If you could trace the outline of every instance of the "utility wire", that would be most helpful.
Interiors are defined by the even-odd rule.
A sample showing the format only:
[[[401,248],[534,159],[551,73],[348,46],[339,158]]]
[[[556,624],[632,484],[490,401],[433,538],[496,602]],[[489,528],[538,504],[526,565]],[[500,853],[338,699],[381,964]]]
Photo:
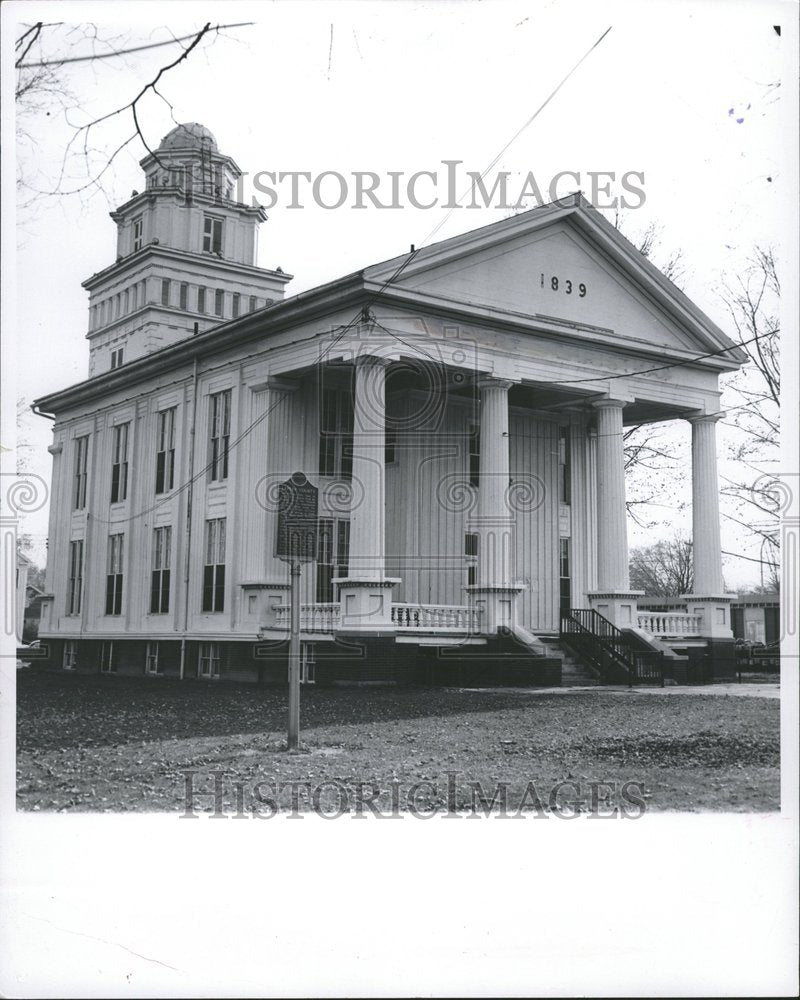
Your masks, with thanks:
[[[489,171],[494,167],[504,154],[516,140],[532,123],[556,95],[587,58],[602,42],[612,29],[613,25],[607,28],[603,33],[575,64],[561,81],[545,100],[507,142],[482,172],[479,177],[482,182]],[[434,228],[423,241],[423,245],[427,244],[432,237],[441,229],[461,202],[470,191],[465,191],[444,217]]]
[[[687,365],[706,359],[718,356],[740,348],[746,345],[774,335],[774,331],[752,337],[747,340],[735,343],[728,347],[722,349],[679,361],[634,372],[611,375],[598,376],[587,378],[568,380],[559,379],[557,384],[573,384],[602,381],[608,381],[621,378],[628,378],[640,375],[647,374]]]
[[[663,365],[637,371],[613,375],[597,375],[592,377],[572,380],[558,379],[553,385],[562,385],[592,382],[597,383],[622,378],[629,378],[677,367],[681,367],[737,349],[758,340],[773,336],[772,332],[758,335],[750,339],[716,351]],[[421,352],[432,361],[437,362],[435,358],[418,345],[412,346],[395,332],[384,326],[375,319],[374,323],[391,336],[412,350]]]

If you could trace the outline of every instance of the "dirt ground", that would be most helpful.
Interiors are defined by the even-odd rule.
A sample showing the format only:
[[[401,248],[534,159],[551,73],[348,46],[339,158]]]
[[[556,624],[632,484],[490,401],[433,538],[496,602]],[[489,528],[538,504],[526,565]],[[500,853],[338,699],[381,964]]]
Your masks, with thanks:
[[[301,695],[301,752],[286,752],[287,690],[240,685],[18,671],[17,756],[18,808],[23,810],[187,812],[187,787],[194,794],[188,811],[271,815],[279,805],[332,813],[370,802],[365,811],[485,808],[500,787],[495,804],[545,811],[579,807],[583,812],[626,805],[625,782],[631,782],[632,811],[770,811],[779,809],[779,702],[776,698],[712,696],[693,688],[690,698],[657,691],[605,691],[601,689],[535,693],[418,688],[303,689]]]

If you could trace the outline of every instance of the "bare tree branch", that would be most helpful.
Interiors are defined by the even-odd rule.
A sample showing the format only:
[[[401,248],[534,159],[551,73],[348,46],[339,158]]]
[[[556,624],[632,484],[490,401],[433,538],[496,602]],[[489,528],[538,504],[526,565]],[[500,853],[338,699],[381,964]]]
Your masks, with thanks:
[[[117,50],[113,50],[103,55],[96,54],[52,60],[47,60],[30,63],[23,63],[24,57],[30,47],[30,44],[16,64],[16,68],[27,68],[53,66],[61,66],[73,63],[118,57],[169,45],[195,38],[196,33],[177,37],[173,35],[170,40]],[[255,22],[241,22],[216,26],[215,31],[240,27],[252,26]],[[35,26],[41,29],[42,24]]]
[[[17,75],[18,137],[27,133],[18,125],[23,113],[30,115],[50,114],[47,102],[62,105],[65,120],[73,132],[65,147],[55,183],[51,188],[36,184],[18,172],[18,187],[32,192],[33,198],[56,195],[72,195],[99,188],[103,178],[121,151],[136,139],[160,163],[158,155],[146,137],[146,125],[142,116],[142,103],[150,92],[166,104],[174,121],[174,110],[160,87],[165,76],[185,61],[207,36],[217,36],[226,29],[249,26],[252,22],[213,25],[209,22],[192,34],[177,37],[171,32],[170,40],[126,47],[122,36],[101,38],[95,25],[76,25],[60,36],[61,45],[74,45],[70,36],[76,33],[91,45],[91,53],[71,56],[50,57],[41,51],[46,38],[42,28],[49,27],[40,22],[27,28],[15,43],[19,54],[16,60]],[[131,99],[121,106],[82,123],[72,122],[70,112],[80,105],[67,90],[65,68],[74,63],[95,64],[162,47],[168,45],[179,45],[179,55],[158,69],[151,79],[142,85]],[[116,144],[110,155],[92,147],[92,136],[99,126],[129,114],[132,125],[132,133]],[[71,187],[65,185],[68,166],[76,154],[80,158],[86,181]],[[43,58],[28,61],[35,45]],[[93,164],[98,154],[103,158],[102,166],[96,168]]]
[[[720,294],[729,314],[740,345],[748,357],[749,365],[728,378],[726,390],[733,395],[736,405],[726,408],[730,419],[726,423],[735,436],[729,445],[729,456],[743,470],[749,471],[753,478],[749,479],[746,474],[736,480],[725,477],[721,492],[733,505],[733,513],[723,511],[723,516],[742,527],[777,554],[779,529],[780,504],[764,475],[764,467],[779,463],[780,423],[780,325],[778,317],[780,283],[776,258],[771,248],[755,246],[742,273],[723,281]]]

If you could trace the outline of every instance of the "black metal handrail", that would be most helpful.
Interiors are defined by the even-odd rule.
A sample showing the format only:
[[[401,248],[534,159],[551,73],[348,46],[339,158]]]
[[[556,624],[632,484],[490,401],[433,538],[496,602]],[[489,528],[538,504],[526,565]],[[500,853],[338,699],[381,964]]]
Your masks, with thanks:
[[[630,686],[639,683],[664,683],[663,668],[663,652],[636,649],[628,635],[594,609],[571,609],[561,615],[561,639],[589,661],[606,683],[626,683]]]

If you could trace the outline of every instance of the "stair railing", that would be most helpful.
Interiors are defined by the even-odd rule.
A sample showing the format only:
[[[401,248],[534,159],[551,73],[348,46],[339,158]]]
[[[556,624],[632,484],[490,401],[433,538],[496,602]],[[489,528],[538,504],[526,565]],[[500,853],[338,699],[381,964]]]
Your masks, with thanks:
[[[570,609],[562,613],[560,633],[562,641],[587,660],[598,672],[605,683],[627,683],[629,687],[639,683],[659,683],[664,687],[663,652],[635,649],[629,636],[594,609]]]

